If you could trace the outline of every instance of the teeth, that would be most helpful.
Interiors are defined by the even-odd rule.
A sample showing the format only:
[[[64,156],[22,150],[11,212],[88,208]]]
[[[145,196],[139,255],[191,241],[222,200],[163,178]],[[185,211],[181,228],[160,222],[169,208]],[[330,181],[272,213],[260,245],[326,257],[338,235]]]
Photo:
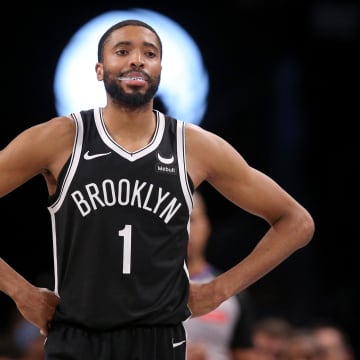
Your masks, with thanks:
[[[142,77],[118,77],[118,80],[144,80],[144,78]]]

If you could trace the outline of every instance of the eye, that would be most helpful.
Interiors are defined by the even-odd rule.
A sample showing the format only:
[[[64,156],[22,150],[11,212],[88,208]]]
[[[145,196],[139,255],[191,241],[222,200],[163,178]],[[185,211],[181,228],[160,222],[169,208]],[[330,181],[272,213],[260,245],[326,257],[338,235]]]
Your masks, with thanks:
[[[117,55],[121,55],[121,56],[129,54],[127,53],[129,52],[125,49],[119,49],[115,52]]]
[[[156,53],[152,51],[149,51],[145,53],[146,56],[150,58],[153,58],[157,56],[157,54]]]

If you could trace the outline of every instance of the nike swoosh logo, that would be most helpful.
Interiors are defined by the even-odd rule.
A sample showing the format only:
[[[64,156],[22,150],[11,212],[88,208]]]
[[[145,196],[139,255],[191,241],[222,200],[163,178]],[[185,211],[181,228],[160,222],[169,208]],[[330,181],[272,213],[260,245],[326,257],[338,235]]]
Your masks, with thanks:
[[[187,341],[185,340],[182,341],[174,343],[173,341],[173,348],[175,348],[185,343]]]
[[[170,158],[166,158],[160,155],[160,153],[157,153],[158,160],[162,163],[168,165],[172,164],[174,162],[174,158],[173,154]]]
[[[110,154],[111,154],[111,152],[103,153],[93,154],[89,154],[89,151],[87,151],[84,155],[84,159],[87,160],[89,160],[104,156],[106,156]]]

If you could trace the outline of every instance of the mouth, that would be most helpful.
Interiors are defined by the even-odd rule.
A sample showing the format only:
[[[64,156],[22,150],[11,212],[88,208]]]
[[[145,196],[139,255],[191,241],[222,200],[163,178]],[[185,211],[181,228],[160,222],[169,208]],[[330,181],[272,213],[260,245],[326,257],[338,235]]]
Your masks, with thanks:
[[[124,77],[118,77],[117,79],[121,81],[146,81],[144,77],[126,77],[122,76]]]

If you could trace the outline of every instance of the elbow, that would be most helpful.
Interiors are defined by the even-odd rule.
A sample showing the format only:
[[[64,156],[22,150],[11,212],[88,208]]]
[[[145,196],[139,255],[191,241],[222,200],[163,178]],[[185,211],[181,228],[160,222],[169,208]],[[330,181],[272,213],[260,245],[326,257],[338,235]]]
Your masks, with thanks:
[[[301,236],[299,236],[300,241],[299,246],[300,248],[304,247],[309,244],[312,239],[313,239],[315,231],[315,224],[313,219],[311,215],[306,211],[305,211],[301,218],[300,223],[299,229],[300,229]]]

